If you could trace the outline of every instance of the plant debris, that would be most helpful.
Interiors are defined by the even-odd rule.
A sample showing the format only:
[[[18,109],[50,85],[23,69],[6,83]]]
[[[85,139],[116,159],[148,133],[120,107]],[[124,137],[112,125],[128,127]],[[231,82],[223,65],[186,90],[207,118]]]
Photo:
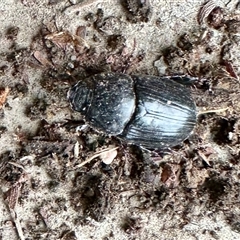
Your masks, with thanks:
[[[7,87],[4,89],[0,90],[0,110],[3,106],[3,105],[6,101],[8,95],[10,91],[11,90]]]

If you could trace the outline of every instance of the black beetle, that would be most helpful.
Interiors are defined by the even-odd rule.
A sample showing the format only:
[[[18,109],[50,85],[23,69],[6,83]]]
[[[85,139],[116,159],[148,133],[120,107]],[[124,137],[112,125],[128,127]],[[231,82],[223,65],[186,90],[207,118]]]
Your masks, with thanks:
[[[68,91],[68,98],[73,109],[81,113],[85,118],[86,122],[96,129],[111,135],[116,136],[132,144],[138,145],[150,149],[163,149],[178,145],[190,135],[196,123],[197,113],[195,103],[191,97],[190,92],[185,86],[174,81],[175,77],[161,77],[141,75],[130,75],[115,73],[105,73],[95,75],[79,82]]]

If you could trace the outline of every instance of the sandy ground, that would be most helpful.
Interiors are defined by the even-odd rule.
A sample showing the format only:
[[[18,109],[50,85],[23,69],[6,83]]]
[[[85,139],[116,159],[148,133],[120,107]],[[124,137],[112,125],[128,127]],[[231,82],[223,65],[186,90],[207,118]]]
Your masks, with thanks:
[[[0,42],[1,48],[0,81],[0,137],[0,187],[0,239],[7,239],[143,239],[148,240],[161,239],[224,239],[240,239],[240,198],[239,123],[240,103],[239,78],[240,68],[239,55],[240,10],[238,1],[213,1],[200,11],[205,1],[178,0],[174,1],[150,0],[138,5],[138,1],[96,0],[75,1],[57,0],[0,0],[1,21]],[[123,72],[129,74],[170,75],[182,74],[198,77],[198,82],[191,87],[192,95],[200,111],[212,109],[228,109],[217,113],[200,115],[193,134],[182,144],[168,153],[160,154],[145,152],[138,148],[129,146],[116,139],[90,129],[81,133],[75,129],[82,124],[80,114],[72,111],[66,97],[68,89],[79,79],[103,71]],[[113,144],[119,147],[117,156],[110,165],[104,165],[97,156],[89,163],[79,168],[80,163]]]

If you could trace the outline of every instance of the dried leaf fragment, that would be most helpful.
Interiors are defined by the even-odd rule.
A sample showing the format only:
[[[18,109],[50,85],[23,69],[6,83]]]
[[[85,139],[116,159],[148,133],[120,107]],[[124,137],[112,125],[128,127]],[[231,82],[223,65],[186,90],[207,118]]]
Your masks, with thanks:
[[[102,153],[101,154],[99,157],[101,158],[103,163],[107,164],[111,164],[114,159],[116,158],[117,154],[117,149],[115,148],[111,149],[109,149],[109,150]]]
[[[238,80],[239,78],[236,72],[232,63],[228,61],[224,61],[224,63],[226,70],[229,74],[230,76]]]
[[[43,53],[39,51],[35,51],[33,54],[33,55],[36,59],[36,60],[42,64],[43,66],[48,67],[48,66],[53,67],[52,63],[48,60],[46,55]]]
[[[198,22],[200,25],[203,24],[204,20],[208,17],[213,10],[218,7],[215,3],[215,2],[211,0],[207,2],[206,2],[200,10],[197,17]]]
[[[0,90],[0,109],[1,109],[3,105],[6,101],[7,96],[10,90],[7,86],[5,89]]]
[[[181,167],[178,165],[177,165],[168,164],[163,167],[161,176],[161,180],[166,186],[170,187],[174,187],[178,186],[180,182],[179,177],[180,177]]]
[[[14,209],[16,207],[18,199],[20,194],[20,190],[22,186],[22,184],[17,184],[15,185],[9,189],[6,193],[6,200],[8,203],[8,205],[10,209]]]
[[[27,173],[22,173],[22,174],[18,180],[6,193],[6,197],[5,199],[8,204],[8,205],[10,209],[14,209],[16,206],[18,201],[19,195],[20,197],[21,189],[23,184],[28,178],[28,177]]]
[[[90,48],[90,47],[84,39],[67,31],[63,32],[64,31],[60,32],[56,32],[49,34],[45,36],[45,39],[49,40],[59,47],[65,50],[68,44],[74,48],[83,47]]]

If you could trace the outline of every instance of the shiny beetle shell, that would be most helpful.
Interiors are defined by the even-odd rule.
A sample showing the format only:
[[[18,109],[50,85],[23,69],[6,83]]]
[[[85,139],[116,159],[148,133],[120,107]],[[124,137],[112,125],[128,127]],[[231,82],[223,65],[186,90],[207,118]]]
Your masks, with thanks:
[[[95,75],[79,82],[69,90],[68,98],[74,110],[79,112],[84,116],[87,123],[94,128],[108,134],[116,136],[132,144],[138,145],[150,149],[162,149],[178,145],[189,136],[195,126],[197,113],[195,104],[188,89],[184,86],[172,80],[171,77],[165,77],[128,75],[116,73],[104,73]]]

